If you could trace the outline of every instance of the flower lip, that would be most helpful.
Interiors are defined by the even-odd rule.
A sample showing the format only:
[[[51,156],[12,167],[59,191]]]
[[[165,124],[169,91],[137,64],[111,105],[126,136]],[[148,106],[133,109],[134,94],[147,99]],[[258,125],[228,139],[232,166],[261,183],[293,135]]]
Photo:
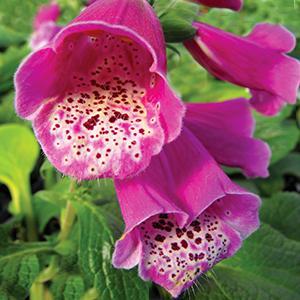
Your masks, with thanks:
[[[148,71],[152,61],[150,53],[139,44],[123,35],[113,35],[93,30],[69,34],[68,38],[62,39],[61,48],[57,47],[56,63],[59,68],[55,79],[60,78],[64,81],[57,96],[47,101],[43,106],[34,120],[34,127],[38,138],[41,142],[44,150],[55,166],[64,173],[80,179],[89,179],[103,177],[113,177],[122,178],[136,173],[148,165],[151,157],[159,152],[164,142],[164,133],[159,120],[160,108],[160,98],[153,94],[160,79],[156,74]]]
[[[141,46],[147,49],[153,58],[153,62],[149,70],[151,72],[155,72],[159,74],[164,75],[166,70],[158,65],[158,59],[156,54],[152,46],[142,37],[134,31],[127,27],[127,26],[111,24],[101,21],[83,21],[81,22],[77,22],[70,24],[61,30],[55,37],[51,48],[56,52],[57,52],[59,48],[63,43],[66,38],[73,34],[79,33],[83,33],[86,31],[104,31],[109,34],[123,36],[133,40]]]

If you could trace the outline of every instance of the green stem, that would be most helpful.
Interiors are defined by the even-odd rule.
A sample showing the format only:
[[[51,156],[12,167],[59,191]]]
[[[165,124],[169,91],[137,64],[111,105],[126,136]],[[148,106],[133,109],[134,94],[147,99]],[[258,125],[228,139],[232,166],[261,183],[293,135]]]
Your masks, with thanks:
[[[42,271],[39,275],[35,280],[30,290],[30,300],[37,300],[44,299],[45,293],[46,292],[45,288],[44,283],[52,280],[54,276],[58,273],[59,269],[59,256],[53,256],[48,267]],[[73,224],[76,216],[75,211],[70,200],[68,200],[65,211],[62,216],[61,221],[61,229],[60,233],[58,237],[58,243],[65,241],[68,237],[72,229]],[[74,192],[76,188],[76,182],[71,180],[70,191],[70,195]]]
[[[23,213],[25,218],[26,225],[27,231],[27,240],[30,241],[35,241],[38,239],[38,235],[37,230],[35,217],[32,202],[30,188],[29,182],[22,187],[23,188],[20,187],[21,196],[20,194],[21,201],[20,205],[21,209],[21,213]]]
[[[30,300],[39,300],[44,299],[44,288],[43,284],[38,282],[34,282],[31,287],[30,290]]]
[[[61,229],[60,233],[58,237],[59,241],[61,242],[67,239],[69,235],[76,216],[74,206],[73,208],[72,202],[68,200],[65,211],[62,218],[61,225]],[[76,187],[76,183],[75,181],[71,181],[70,189],[70,193],[73,193]]]

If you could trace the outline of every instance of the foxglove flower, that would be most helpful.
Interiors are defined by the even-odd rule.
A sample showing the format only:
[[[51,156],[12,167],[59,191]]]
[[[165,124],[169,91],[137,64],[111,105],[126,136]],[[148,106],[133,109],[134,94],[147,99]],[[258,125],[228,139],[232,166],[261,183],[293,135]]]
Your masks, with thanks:
[[[30,42],[30,46],[33,50],[37,50],[47,45],[61,29],[62,27],[57,25],[56,22],[60,15],[60,8],[58,4],[54,2],[50,4],[41,6],[35,18],[34,23],[34,32],[31,37]]]
[[[194,1],[210,7],[224,8],[228,8],[234,10],[239,10],[242,8],[243,4],[243,0],[196,0]]]
[[[79,179],[91,179],[103,177],[123,178],[137,173],[147,167],[152,156],[160,152],[163,145],[175,139],[180,132],[184,108],[180,100],[173,93],[166,80],[166,59],[164,39],[160,24],[150,5],[144,0],[98,0],[87,8],[76,18],[59,32],[48,46],[33,53],[22,63],[15,76],[16,98],[16,111],[21,117],[32,120],[35,133],[45,153],[52,164],[61,172]]]
[[[195,22],[194,26],[197,30],[196,36],[192,39],[184,43],[186,47],[197,61],[212,74],[218,78],[241,86],[249,88],[252,95],[251,102],[254,107],[260,112],[267,115],[273,115],[280,111],[280,110],[285,103],[295,104],[300,80],[300,65],[297,60],[287,56],[286,53],[290,52],[295,46],[295,39],[292,33],[283,27],[278,25],[264,24],[258,24],[248,36],[240,37],[203,23]]]
[[[114,267],[128,269],[138,265],[140,276],[146,280],[151,280],[162,286],[175,297],[192,285],[195,280],[219,261],[233,255],[240,247],[244,239],[259,227],[258,212],[260,201],[258,197],[242,189],[233,183],[218,166],[217,162],[228,165],[241,167],[247,174],[266,176],[270,152],[266,144],[252,138],[253,121],[246,98],[222,103],[188,105],[182,133],[176,140],[165,146],[160,154],[152,158],[150,166],[143,172],[133,178],[115,181],[117,193],[126,227],[123,237],[117,242],[113,258]]]

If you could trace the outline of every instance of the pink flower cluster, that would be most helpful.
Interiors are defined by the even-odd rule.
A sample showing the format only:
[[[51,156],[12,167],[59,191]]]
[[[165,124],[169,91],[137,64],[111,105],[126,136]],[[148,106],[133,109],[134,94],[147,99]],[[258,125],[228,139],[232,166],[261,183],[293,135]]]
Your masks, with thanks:
[[[242,241],[259,227],[258,211],[261,202],[258,197],[233,183],[220,166],[239,167],[247,177],[267,177],[270,154],[269,146],[253,137],[254,121],[251,112],[251,106],[266,115],[274,115],[287,103],[295,104],[300,75],[299,61],[285,55],[295,47],[294,35],[280,25],[258,24],[248,36],[240,37],[203,23],[195,22],[196,35],[184,44],[196,61],[217,78],[248,88],[252,96],[250,100],[242,98],[229,100],[221,103],[184,104],[172,90],[167,80],[166,55],[164,37],[160,23],[151,6],[144,0],[95,0],[77,17],[62,29],[55,24],[60,9],[54,4],[41,10],[35,21],[35,31],[31,43],[34,50],[19,67],[15,77],[16,98],[15,104],[18,115],[32,121],[34,130],[44,152],[52,164],[62,173],[81,180],[109,177],[114,179],[118,197],[126,226],[124,235],[116,244],[113,260],[114,267],[128,269],[138,265],[140,276],[146,280],[151,280],[164,287],[175,297],[191,285],[196,279],[223,259],[231,256],[240,248]],[[239,10],[242,6],[242,0],[203,0],[198,2],[205,5]]]

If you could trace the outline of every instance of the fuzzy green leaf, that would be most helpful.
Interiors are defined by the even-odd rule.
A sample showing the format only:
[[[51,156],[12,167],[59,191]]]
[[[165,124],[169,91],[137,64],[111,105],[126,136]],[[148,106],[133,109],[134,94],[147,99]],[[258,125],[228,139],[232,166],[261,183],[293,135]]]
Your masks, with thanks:
[[[14,205],[13,210],[16,213],[20,212],[23,204],[23,197],[28,197],[28,188],[29,176],[34,166],[39,153],[39,148],[34,136],[30,130],[24,126],[13,124],[0,126],[0,158],[1,156],[0,165],[0,182],[4,183],[9,189],[11,193]]]
[[[1,288],[5,290],[9,291],[10,294],[18,299],[25,299],[34,280],[40,272],[40,265],[38,255],[47,253],[51,253],[52,249],[50,246],[44,244],[36,243],[31,244],[17,245],[12,244],[5,247],[1,247],[0,252],[0,278]]]
[[[78,217],[80,230],[79,251],[79,263],[81,271],[89,287],[95,287],[98,291],[100,299],[112,300],[119,299],[137,299],[144,300],[149,299],[149,289],[147,284],[137,277],[136,270],[127,271],[114,269],[111,263],[111,259],[114,242],[114,234],[108,225],[107,212],[89,202],[74,202]]]

